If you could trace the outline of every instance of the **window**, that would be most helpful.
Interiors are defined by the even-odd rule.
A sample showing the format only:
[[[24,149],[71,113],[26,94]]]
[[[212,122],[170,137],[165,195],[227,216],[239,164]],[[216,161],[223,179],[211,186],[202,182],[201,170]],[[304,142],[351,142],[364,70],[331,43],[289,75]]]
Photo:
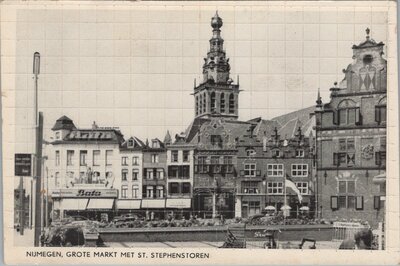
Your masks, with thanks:
[[[206,98],[207,98],[205,94],[204,93],[203,100],[203,111],[201,112],[205,113],[207,111],[206,104],[207,106]]]
[[[171,151],[171,162],[178,162],[178,151],[174,150],[175,151]]]
[[[233,165],[232,156],[224,156],[224,163],[226,171],[226,173],[232,173],[233,171]]]
[[[169,194],[177,194],[181,193],[179,191],[179,183],[173,182],[171,183],[169,183]]]
[[[179,178],[179,166],[169,166],[168,173],[169,178]]]
[[[225,113],[225,97],[224,93],[221,93],[220,98],[220,111],[221,113]]]
[[[253,149],[248,149],[247,151],[246,149],[246,154],[248,157],[253,156],[257,155],[256,154],[255,150]]]
[[[189,151],[183,151],[183,162],[189,162]]]
[[[284,173],[284,171],[283,164],[268,164],[267,167],[267,175],[270,177],[283,177]]]
[[[337,166],[343,165],[344,164],[348,166],[354,166],[355,164],[355,143],[354,138],[341,138],[343,139],[339,139],[339,153],[334,153],[333,160],[333,164]]]
[[[334,124],[341,125],[351,125],[360,124],[361,120],[360,109],[361,108],[357,107],[355,102],[351,100],[343,100],[339,105],[338,107],[337,114],[334,113]]]
[[[203,99],[202,95],[200,95],[199,98],[200,99],[199,104],[199,114],[201,114],[202,113]]]
[[[55,186],[58,187],[60,186],[60,176],[59,172],[55,172]]]
[[[156,174],[157,179],[161,180],[164,179],[164,169],[157,169]]]
[[[58,131],[57,131],[55,136],[56,138],[56,140],[60,140],[61,136],[60,132]]]
[[[386,117],[386,106],[376,106],[375,109],[375,120],[378,124],[385,123],[387,118]]]
[[[274,150],[272,150],[272,157],[281,157],[281,153],[280,150],[276,149]]]
[[[133,185],[132,188],[132,198],[138,198],[139,196],[139,189],[138,185]]]
[[[106,150],[106,166],[111,166],[112,164],[113,150]]]
[[[72,166],[73,164],[74,151],[72,150],[67,150],[67,164],[68,166]]]
[[[219,159],[220,161],[220,157],[218,156],[211,156],[211,165],[213,173],[220,173],[221,169]]]
[[[195,107],[196,117],[199,113],[199,109],[198,111],[199,105],[199,97],[197,96],[194,98],[196,99],[195,102]]]
[[[128,170],[127,169],[123,169],[121,173],[122,182],[123,181],[127,181],[128,174]]]
[[[259,182],[251,181],[243,181],[242,184],[242,193],[251,194],[256,194],[260,193],[259,188]]]
[[[279,195],[283,194],[283,182],[267,182],[267,193],[271,195]]]
[[[133,139],[129,139],[128,142],[128,148],[133,148],[134,146],[134,140]]]
[[[356,192],[355,181],[351,180],[340,180],[342,181],[338,181],[338,205],[337,209],[342,209],[340,208],[347,209],[345,208],[350,209],[362,210],[363,208],[363,197],[361,196],[356,196],[355,193]]]
[[[160,144],[158,140],[152,140],[152,148],[160,148]]]
[[[308,195],[308,182],[295,182],[296,186],[299,190],[301,195]]]
[[[211,99],[211,113],[215,113],[216,107],[216,97],[215,92],[212,92],[210,97]]]
[[[164,198],[164,187],[162,186],[157,186],[156,189],[156,197],[159,198]]]
[[[132,158],[132,165],[139,165],[139,157],[135,156],[133,157]]]
[[[196,167],[196,172],[201,173],[207,173],[209,170],[209,166],[207,164],[207,157],[205,156],[198,156],[197,159],[197,163],[195,167]]]
[[[222,142],[222,137],[219,135],[211,135],[211,145],[213,145],[213,147],[222,148],[223,140]]]
[[[255,177],[256,175],[256,164],[252,163],[248,163],[244,165],[244,175],[248,177]]]
[[[159,158],[158,154],[152,154],[151,157],[151,162],[154,163],[158,163],[159,162]]]
[[[234,114],[235,112],[235,103],[234,94],[230,94],[229,99],[229,114]]]
[[[151,180],[155,179],[154,178],[154,170],[152,169],[145,169],[145,173],[146,179]]]
[[[184,182],[186,183],[182,183],[182,194],[190,194],[191,190],[190,185],[190,183]]]
[[[296,150],[295,156],[299,158],[303,158],[304,156],[304,150],[300,149],[301,150]]]
[[[59,166],[60,164],[60,151],[56,150],[58,151],[55,151],[55,166]]]
[[[147,186],[146,189],[146,198],[154,198],[154,190],[153,186]]]
[[[375,161],[376,165],[381,166],[385,166],[386,164],[386,151],[378,151],[380,152],[375,152]]]
[[[185,166],[180,166],[181,168],[181,173],[182,171],[181,177],[184,179],[189,179],[190,177],[190,166],[184,165]]]
[[[122,157],[121,158],[121,165],[127,166],[128,164],[127,160],[128,162],[128,157],[124,157],[126,156]]]
[[[128,186],[124,185],[121,187],[121,198],[127,198],[127,194]]]
[[[100,151],[98,150],[94,150],[93,153],[93,165],[96,166],[100,165]]]
[[[331,209],[333,210],[337,210],[338,208],[338,197],[336,196],[331,196]]]
[[[373,205],[374,203],[374,209],[378,210],[386,208],[385,207],[385,197],[383,196],[374,196],[374,200]]]
[[[133,181],[137,181],[138,179],[139,174],[139,170],[137,169],[133,169],[132,172],[132,179]]]
[[[291,171],[292,177],[307,177],[308,175],[308,164],[292,164],[291,167],[292,168]]]

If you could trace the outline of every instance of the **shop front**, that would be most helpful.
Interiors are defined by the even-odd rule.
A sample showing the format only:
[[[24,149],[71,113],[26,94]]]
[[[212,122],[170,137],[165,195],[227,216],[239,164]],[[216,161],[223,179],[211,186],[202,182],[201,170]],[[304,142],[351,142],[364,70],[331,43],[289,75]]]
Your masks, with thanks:
[[[189,219],[192,212],[191,209],[191,198],[167,198],[166,203],[166,207],[168,214],[176,219],[183,219],[181,218]]]
[[[77,219],[83,219],[83,217],[88,219],[101,221],[102,220],[109,221],[115,216],[115,200],[118,196],[118,191],[115,189],[77,189],[60,189],[52,192],[53,204],[53,215],[52,220],[62,219],[68,217],[74,217]]]
[[[161,220],[166,218],[165,205],[166,207],[166,200],[164,199],[142,199],[141,205],[141,209],[142,213],[144,213],[146,220]]]

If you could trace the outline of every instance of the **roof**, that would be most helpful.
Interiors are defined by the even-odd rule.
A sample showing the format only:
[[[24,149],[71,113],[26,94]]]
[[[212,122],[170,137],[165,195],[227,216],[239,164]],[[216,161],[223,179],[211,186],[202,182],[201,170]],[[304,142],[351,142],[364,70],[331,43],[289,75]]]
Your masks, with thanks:
[[[58,130],[63,130],[61,129],[70,130],[76,129],[76,128],[72,120],[68,117],[64,115],[65,116],[63,116],[56,120],[56,122],[52,129],[53,131]]]
[[[300,125],[302,131],[307,137],[311,133],[315,124],[315,116],[310,115],[314,113],[315,105],[310,107],[304,108],[297,111],[273,118],[272,120],[276,121],[278,124],[278,132],[282,138],[293,138],[296,131]]]
[[[129,140],[124,141],[121,145],[121,150],[139,150],[145,147],[145,143],[138,138],[133,136],[128,139]],[[130,140],[134,141],[133,142],[133,146],[130,146],[128,145]]]
[[[74,129],[70,132],[61,140],[54,141],[53,144],[70,143],[80,143],[84,142],[89,143],[106,143],[123,144],[124,140],[123,136],[119,130],[113,129],[104,129],[98,128],[96,129]]]

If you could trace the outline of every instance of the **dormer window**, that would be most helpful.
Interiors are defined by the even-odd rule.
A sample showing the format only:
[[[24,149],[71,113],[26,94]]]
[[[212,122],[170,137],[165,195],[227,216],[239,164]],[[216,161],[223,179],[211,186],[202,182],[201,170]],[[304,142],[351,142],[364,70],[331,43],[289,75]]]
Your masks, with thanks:
[[[296,150],[296,157],[301,158],[305,157],[304,156],[304,150],[302,149],[298,149],[300,150]]]
[[[129,139],[128,142],[128,148],[133,148],[134,147],[134,143],[133,139]]]
[[[272,157],[281,157],[281,153],[280,150],[276,149],[274,150],[272,150]]]
[[[61,135],[59,131],[55,133],[55,137],[57,141],[58,140],[60,139],[60,135]]]
[[[160,145],[158,141],[157,140],[153,140],[152,143],[152,148],[160,148]]]
[[[255,150],[253,149],[248,149],[246,152],[246,153],[248,157],[255,156],[256,154]]]

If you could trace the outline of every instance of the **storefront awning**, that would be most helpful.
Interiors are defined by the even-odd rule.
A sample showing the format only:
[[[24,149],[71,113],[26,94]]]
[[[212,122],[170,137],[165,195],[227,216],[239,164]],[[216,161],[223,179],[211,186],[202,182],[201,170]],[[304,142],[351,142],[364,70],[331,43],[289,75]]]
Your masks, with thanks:
[[[141,205],[141,200],[118,200],[117,203],[117,208],[120,209],[140,209]]]
[[[166,207],[169,208],[190,208],[191,206],[191,199],[189,198],[178,198],[176,199],[167,199],[166,203]]]
[[[383,174],[380,174],[376,176],[373,177],[373,183],[377,184],[381,184],[386,182],[386,173],[381,173]]]
[[[142,202],[141,207],[142,209],[151,208],[165,208],[165,199],[143,199]]]
[[[114,199],[92,199],[94,198],[90,199],[88,205],[87,204],[87,209],[113,209]]]
[[[87,206],[88,202],[88,199],[74,198],[69,198],[65,199],[61,199],[59,206],[60,209],[65,210],[85,210]]]

